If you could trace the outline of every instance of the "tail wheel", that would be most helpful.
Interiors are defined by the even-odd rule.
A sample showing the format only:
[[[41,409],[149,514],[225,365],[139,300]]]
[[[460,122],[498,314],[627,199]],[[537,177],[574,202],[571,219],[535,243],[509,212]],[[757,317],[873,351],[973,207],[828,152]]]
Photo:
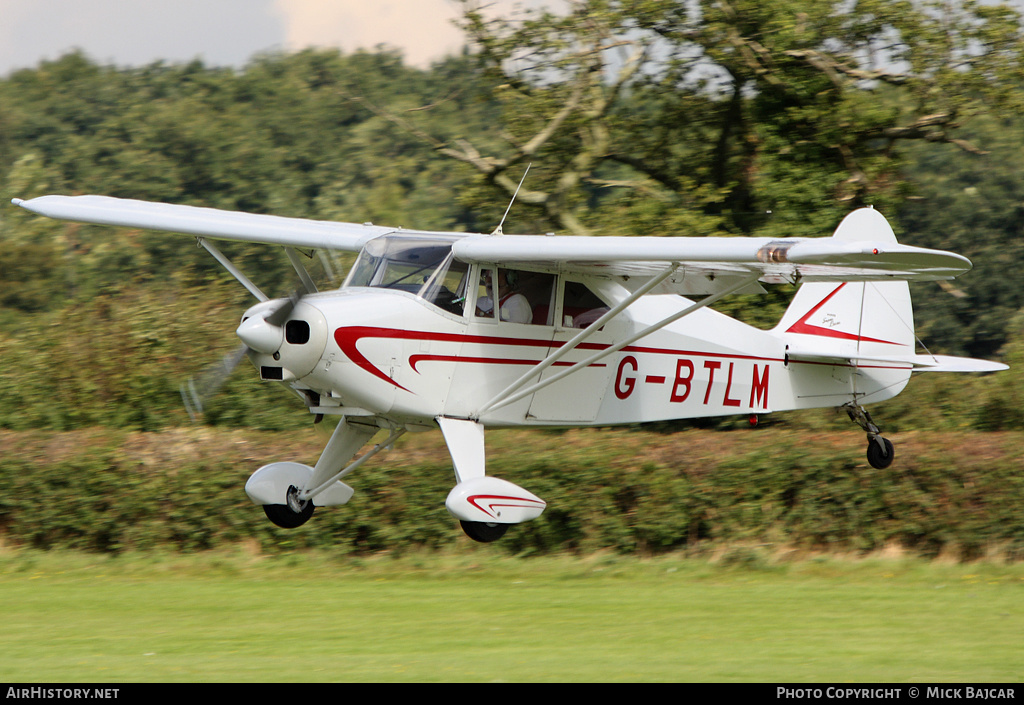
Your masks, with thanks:
[[[877,469],[884,469],[888,467],[892,464],[894,457],[894,446],[891,441],[880,436],[877,436],[869,441],[867,451],[867,458],[870,465]]]
[[[475,541],[483,543],[489,543],[497,540],[504,536],[508,529],[509,524],[502,524],[466,521],[459,521],[466,535]]]

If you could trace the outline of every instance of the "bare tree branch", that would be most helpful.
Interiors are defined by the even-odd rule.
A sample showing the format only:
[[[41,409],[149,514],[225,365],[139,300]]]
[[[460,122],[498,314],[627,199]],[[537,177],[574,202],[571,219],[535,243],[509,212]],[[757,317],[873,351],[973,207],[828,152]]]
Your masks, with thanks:
[[[802,49],[798,50],[788,50],[783,53],[790,57],[804,60],[827,75],[837,87],[842,87],[841,74],[857,80],[874,81],[880,81],[894,85],[904,85],[913,80],[926,80],[920,77],[880,70],[867,70],[853,67],[841,62],[826,54],[811,49]]]

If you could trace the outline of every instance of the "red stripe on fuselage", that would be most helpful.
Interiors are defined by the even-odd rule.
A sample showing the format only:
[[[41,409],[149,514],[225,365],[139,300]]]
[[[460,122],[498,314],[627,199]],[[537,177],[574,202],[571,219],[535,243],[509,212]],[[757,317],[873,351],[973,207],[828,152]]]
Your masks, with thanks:
[[[379,338],[401,340],[423,340],[439,342],[470,343],[541,348],[559,347],[565,343],[541,339],[443,333],[434,331],[420,331],[378,327],[355,326],[337,328],[333,337],[344,354],[358,366],[378,378],[388,382],[405,391],[411,391],[396,382],[366,358],[358,349],[358,342],[364,338]],[[509,358],[471,357],[422,354],[411,356],[408,362],[415,372],[417,363],[427,360],[497,364],[530,365],[538,364],[540,360]],[[605,350],[608,345],[583,342],[577,348],[583,350]],[[564,365],[573,363],[554,363]]]
[[[417,354],[409,358],[410,367],[418,373],[417,365],[421,362],[460,362],[482,364],[535,365],[540,364],[540,360],[516,358],[472,357],[473,356],[450,355]],[[576,364],[571,362],[557,361],[551,364],[556,367],[566,367]],[[587,367],[606,367],[605,363],[595,363]]]
[[[538,348],[560,347],[566,343],[542,339],[460,334],[363,326],[337,328],[334,337],[341,350],[352,362],[372,375],[405,391],[410,391],[395,381],[366,358],[358,349],[358,342],[364,338],[379,338],[401,340],[422,340],[440,342],[486,344]],[[667,355],[681,357],[717,358],[731,360],[746,360],[769,363],[773,362],[784,363],[784,358],[728,353],[712,353],[700,351],[630,345],[622,349],[626,353]],[[417,354],[409,358],[410,367],[418,373],[417,365],[424,361],[465,362],[485,364],[534,365],[541,361],[518,358],[476,357],[450,355]],[[582,350],[604,350],[612,346],[607,344],[583,342],[576,347]],[[854,365],[790,360],[793,364],[819,364],[848,367]],[[813,309],[820,308],[843,284]],[[553,366],[569,366],[574,362],[555,362]],[[605,363],[595,363],[590,367],[605,367]],[[795,323],[789,331],[794,332]],[[861,367],[875,367],[867,364]],[[874,339],[861,338],[870,341]]]
[[[447,333],[364,326],[336,328],[334,337],[342,352],[358,366],[378,378],[406,391],[411,391],[396,382],[366,358],[358,349],[357,343],[364,338],[379,338],[401,340],[422,340],[440,342],[486,344],[548,349],[560,347],[566,343],[544,339]],[[626,346],[624,352],[751,360],[765,362],[782,362],[781,358],[724,353],[717,353],[637,346]],[[411,356],[409,362],[415,372],[417,363],[428,360],[494,364],[533,365],[538,364],[540,360],[513,358],[469,357],[442,355],[421,354]],[[610,348],[609,344],[583,342],[576,346],[577,349],[595,351]],[[557,361],[553,366],[567,366],[575,363]],[[590,367],[603,367],[605,363],[595,363]]]

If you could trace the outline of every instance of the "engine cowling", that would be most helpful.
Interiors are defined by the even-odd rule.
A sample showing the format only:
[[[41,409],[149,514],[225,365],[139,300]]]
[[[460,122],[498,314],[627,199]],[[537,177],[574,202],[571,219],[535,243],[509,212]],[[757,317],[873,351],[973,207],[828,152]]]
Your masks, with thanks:
[[[328,337],[327,322],[321,311],[306,301],[300,301],[291,308],[285,321],[273,322],[274,311],[282,305],[279,299],[256,305],[247,311],[236,331],[236,335],[249,347],[249,358],[260,372],[261,379],[286,382],[302,378],[312,372],[324,353]]]

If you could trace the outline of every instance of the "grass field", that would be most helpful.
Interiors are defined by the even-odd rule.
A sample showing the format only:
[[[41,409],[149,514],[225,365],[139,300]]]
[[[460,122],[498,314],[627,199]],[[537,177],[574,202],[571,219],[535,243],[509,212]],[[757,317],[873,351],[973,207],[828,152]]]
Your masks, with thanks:
[[[483,547],[467,546],[460,554],[340,559],[320,552],[268,557],[243,552],[109,557],[76,553],[0,550],[0,599],[4,623],[0,635],[0,680],[11,682],[518,681],[1021,682],[1024,674],[1024,565],[926,563],[902,558],[777,560],[750,549],[717,561],[665,557],[645,560],[619,557],[496,558]]]

